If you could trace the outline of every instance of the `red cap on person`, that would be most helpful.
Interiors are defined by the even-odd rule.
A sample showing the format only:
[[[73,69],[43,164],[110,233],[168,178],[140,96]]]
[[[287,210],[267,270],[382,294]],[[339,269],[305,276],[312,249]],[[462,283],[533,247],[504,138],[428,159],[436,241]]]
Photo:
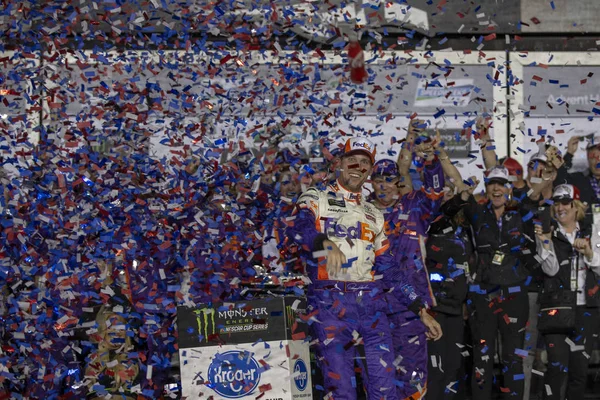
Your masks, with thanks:
[[[523,167],[516,159],[509,157],[504,160],[504,161],[502,165],[508,170],[510,176],[519,176],[523,175]]]

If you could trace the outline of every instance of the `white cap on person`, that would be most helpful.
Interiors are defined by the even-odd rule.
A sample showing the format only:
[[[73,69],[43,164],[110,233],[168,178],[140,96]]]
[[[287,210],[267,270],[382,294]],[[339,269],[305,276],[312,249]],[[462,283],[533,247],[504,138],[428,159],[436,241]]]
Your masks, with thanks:
[[[346,141],[346,143],[344,147],[344,151],[341,157],[344,157],[349,155],[358,153],[362,153],[366,155],[370,158],[372,164],[374,164],[375,157],[376,153],[376,146],[369,140],[365,138],[351,138]]]
[[[489,185],[493,183],[499,183],[503,185],[507,184],[510,179],[508,169],[502,166],[495,166],[489,170],[485,179],[485,185]]]
[[[541,162],[546,163],[548,160],[548,158],[544,151],[540,151],[536,153],[531,157],[529,162]]]
[[[578,188],[570,184],[562,184],[555,187],[553,193],[552,199],[555,201],[567,200],[570,201],[576,200],[580,200],[580,193]]]
[[[600,135],[594,135],[594,136],[589,139],[588,138],[588,143],[586,147],[587,150],[589,150],[597,147],[600,146]]]

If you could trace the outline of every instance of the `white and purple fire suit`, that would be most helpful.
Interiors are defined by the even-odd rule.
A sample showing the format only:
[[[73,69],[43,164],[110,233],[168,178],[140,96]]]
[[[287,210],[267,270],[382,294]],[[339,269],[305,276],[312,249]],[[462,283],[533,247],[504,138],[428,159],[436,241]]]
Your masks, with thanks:
[[[356,399],[355,361],[357,345],[364,343],[366,361],[363,365],[368,399],[396,399],[394,356],[390,326],[387,315],[388,308],[384,293],[382,279],[392,269],[388,243],[384,230],[384,219],[382,213],[371,204],[361,199],[361,194],[344,189],[339,182],[335,182],[322,191],[311,187],[298,199],[294,219],[289,222],[288,235],[312,255],[307,261],[307,273],[312,282],[308,294],[309,304],[314,308],[311,320],[312,333],[318,341],[317,352],[324,377],[325,393],[330,393],[333,399]],[[328,276],[323,242],[326,238],[336,244],[348,260],[339,276]],[[403,291],[412,295],[414,291],[407,286]]]
[[[388,315],[392,329],[394,349],[396,354],[395,365],[397,369],[398,398],[417,400],[422,398],[426,392],[427,372],[427,360],[426,328],[420,320],[418,313],[423,305],[429,307],[433,305],[433,297],[425,262],[425,239],[430,223],[438,212],[441,205],[442,190],[444,186],[444,176],[439,161],[424,168],[423,185],[420,190],[414,190],[400,198],[395,204],[384,211],[386,226],[385,231],[389,241],[391,253],[394,259],[392,270],[387,274],[394,279],[386,279],[386,287],[397,289],[397,282],[401,282],[413,292],[407,295],[396,290],[388,293],[389,310]],[[411,299],[419,298],[419,302],[412,302]]]

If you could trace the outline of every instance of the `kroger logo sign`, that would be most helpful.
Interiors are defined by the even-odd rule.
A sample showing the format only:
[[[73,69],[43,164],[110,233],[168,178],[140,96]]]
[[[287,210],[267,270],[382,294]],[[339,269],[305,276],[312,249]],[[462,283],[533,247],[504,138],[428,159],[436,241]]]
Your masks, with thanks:
[[[297,359],[294,365],[293,374],[294,372],[294,382],[296,386],[299,391],[303,391],[306,389],[308,382],[308,371],[305,362],[301,359]]]
[[[220,395],[226,398],[241,398],[253,392],[258,386],[261,375],[261,370],[257,360],[247,352],[243,351],[233,350],[216,355],[208,370],[208,378],[211,383],[207,385]]]

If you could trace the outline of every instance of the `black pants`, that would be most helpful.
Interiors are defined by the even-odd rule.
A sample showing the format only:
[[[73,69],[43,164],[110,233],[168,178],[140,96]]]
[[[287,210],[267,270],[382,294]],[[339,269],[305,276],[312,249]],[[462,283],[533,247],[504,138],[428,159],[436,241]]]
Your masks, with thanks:
[[[566,399],[573,400],[584,399],[589,360],[595,339],[593,335],[598,333],[600,326],[600,314],[597,308],[588,308],[584,306],[578,306],[576,310],[575,331],[571,335],[559,334],[548,334],[544,335],[548,357],[548,366],[544,377],[545,385],[549,385],[550,393],[546,387],[544,391],[544,399],[561,400]],[[567,337],[574,345],[566,342]]]
[[[461,349],[457,344],[464,345],[464,321],[462,315],[451,315],[443,313],[436,313],[435,318],[441,326],[443,334],[442,338],[437,341],[428,341],[428,388],[426,398],[435,400],[450,399],[455,399],[455,394],[459,389],[460,384],[458,376],[462,358],[461,352],[468,351],[466,346]]]
[[[503,287],[498,293],[502,295],[494,298],[494,294],[489,295],[470,292],[471,325],[473,338],[473,359],[472,394],[474,400],[488,400],[492,398],[493,370],[497,333],[500,332],[502,349],[501,358],[504,381],[500,388],[502,394],[507,398],[520,399],[523,395],[524,388],[523,359],[527,354],[523,349],[524,344],[525,328],[528,319],[529,307],[528,294],[522,287],[520,291]]]

